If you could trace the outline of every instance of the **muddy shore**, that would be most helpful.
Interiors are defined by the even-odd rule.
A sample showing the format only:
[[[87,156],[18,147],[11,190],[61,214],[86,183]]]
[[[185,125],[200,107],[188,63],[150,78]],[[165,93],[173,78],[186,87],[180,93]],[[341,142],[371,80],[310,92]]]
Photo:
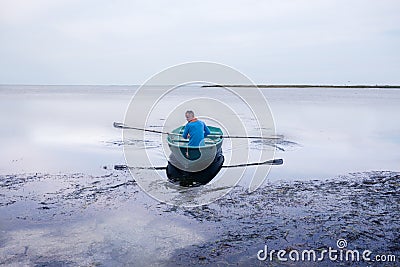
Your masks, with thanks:
[[[54,225],[60,226],[71,223],[82,224],[89,218],[96,218],[105,213],[119,211],[118,216],[124,217],[128,211],[120,210],[127,206],[135,207],[137,214],[128,220],[132,226],[140,217],[140,206],[151,216],[162,222],[181,221],[191,234],[213,232],[195,241],[188,240],[183,246],[169,242],[155,249],[171,246],[164,256],[154,260],[154,264],[168,266],[196,266],[235,265],[288,266],[315,265],[319,262],[281,262],[276,259],[263,261],[257,260],[257,252],[267,245],[270,249],[290,251],[308,249],[323,250],[329,247],[336,248],[338,239],[346,239],[348,249],[369,250],[375,255],[380,254],[400,256],[400,173],[379,171],[351,174],[324,181],[318,180],[267,183],[263,187],[252,193],[239,186],[219,200],[208,205],[190,209],[170,206],[152,200],[142,192],[127,172],[115,171],[103,176],[86,176],[82,174],[17,174],[0,176],[0,208],[1,212],[0,265],[57,266],[105,266],[112,264],[140,263],[139,255],[134,253],[140,243],[146,249],[154,246],[152,240],[122,245],[114,240],[124,232],[118,228],[113,230],[111,238],[92,238],[93,232],[80,232],[82,245],[73,253],[56,249],[53,255],[49,255],[47,250],[35,248],[35,246],[47,246],[39,241],[35,244],[34,239],[20,237],[16,244],[16,229],[40,228],[44,237],[52,236]],[[161,228],[153,223],[151,231],[146,232],[146,228],[131,228],[127,222],[128,232],[139,231],[141,236],[151,240]],[[323,264],[333,266],[370,266],[372,262],[333,262],[326,259]],[[65,247],[78,246],[72,241],[66,241]],[[379,264],[379,266],[396,266],[396,263]],[[157,233],[158,237],[169,239],[167,235]]]

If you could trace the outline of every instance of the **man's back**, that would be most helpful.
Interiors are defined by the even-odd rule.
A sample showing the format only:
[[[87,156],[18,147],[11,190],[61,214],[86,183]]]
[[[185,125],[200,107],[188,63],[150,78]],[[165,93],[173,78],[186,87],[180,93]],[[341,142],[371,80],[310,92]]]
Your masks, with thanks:
[[[188,134],[189,136],[189,146],[200,146],[204,145],[204,137],[211,133],[210,132],[208,128],[203,121],[197,120],[189,122],[188,122],[185,127],[183,135],[184,138],[188,138]]]

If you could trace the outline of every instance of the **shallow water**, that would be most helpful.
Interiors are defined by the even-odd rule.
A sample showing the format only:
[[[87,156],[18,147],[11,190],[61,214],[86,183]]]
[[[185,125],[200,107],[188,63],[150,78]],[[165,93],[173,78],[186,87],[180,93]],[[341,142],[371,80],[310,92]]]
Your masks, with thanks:
[[[373,170],[399,170],[400,126],[396,117],[400,112],[400,92],[394,89],[322,89],[261,89],[270,105],[274,119],[277,134],[284,136],[277,144],[276,157],[285,159],[285,168],[274,167],[268,179],[323,179],[350,172]],[[0,121],[2,125],[0,143],[2,150],[0,174],[31,172],[76,172],[104,174],[104,166],[110,168],[125,161],[121,151],[121,130],[111,127],[114,121],[123,122],[127,106],[137,87],[109,86],[4,86],[0,86]],[[162,140],[160,135],[147,135],[154,148],[154,164],[164,165],[166,161],[166,154],[160,147]],[[230,151],[243,149],[240,145],[233,147],[227,139],[224,143],[225,155],[229,159]],[[176,98],[170,97],[163,106],[169,107],[177,103]],[[250,143],[254,154],[259,144],[254,140]],[[183,124],[184,118],[175,118],[174,125]]]
[[[109,89],[102,91],[68,88],[59,90],[53,87],[38,88],[31,92],[31,87],[14,89],[0,89],[1,122],[4,126],[2,130],[0,142],[3,149],[0,168],[0,173],[40,172],[76,172],[101,173],[102,165],[110,166],[124,159],[119,150],[114,148],[105,142],[120,139],[120,133],[111,127],[113,120],[123,117],[124,108],[121,104],[129,95],[114,94]]]
[[[238,145],[225,140],[224,149],[228,163],[235,163],[232,153],[252,152],[254,162],[260,150],[272,151],[276,145],[275,158],[284,158],[284,165],[273,166],[263,186],[250,195],[246,189],[252,176],[252,167],[245,171],[238,187],[221,182],[198,188],[179,188],[164,180],[150,184],[152,189],[166,188],[163,192],[175,203],[197,203],[207,197],[229,193],[212,204],[195,208],[178,208],[159,203],[143,192],[129,172],[112,170],[115,164],[125,164],[123,145],[139,150],[147,147],[156,166],[165,166],[167,161],[162,138],[158,135],[146,135],[147,139],[135,138],[123,141],[121,130],[111,127],[114,121],[123,122],[127,106],[137,87],[111,86],[4,86],[0,87],[0,145],[2,149],[0,163],[0,264],[52,266],[134,265],[209,265],[235,263],[243,265],[266,264],[255,260],[255,253],[266,241],[277,248],[327,246],[341,237],[347,238],[352,246],[369,247],[377,252],[399,253],[398,235],[399,229],[398,184],[400,137],[397,116],[400,112],[400,91],[391,89],[262,89],[268,100],[275,120],[276,132],[281,138],[275,142],[261,142],[256,140]],[[253,123],[243,107],[242,119],[247,123]],[[242,173],[243,169],[234,169],[228,176],[237,177]],[[178,103],[174,98],[167,99],[167,106]],[[168,124],[184,123],[183,116]],[[137,177],[148,177],[145,171],[139,171]],[[151,123],[155,129],[163,124]],[[166,176],[161,170],[158,175]]]
[[[399,90],[375,89],[322,89],[318,90],[306,89],[299,90],[295,89],[285,89],[281,91],[269,90],[266,94],[270,102],[275,118],[278,133],[284,134],[286,139],[297,142],[301,147],[284,152],[278,151],[277,156],[285,158],[285,168],[274,168],[268,178],[273,179],[280,177],[286,179],[322,179],[357,171],[380,170],[399,170],[400,155],[398,151],[400,143],[400,125],[397,118],[399,112],[400,94]]]

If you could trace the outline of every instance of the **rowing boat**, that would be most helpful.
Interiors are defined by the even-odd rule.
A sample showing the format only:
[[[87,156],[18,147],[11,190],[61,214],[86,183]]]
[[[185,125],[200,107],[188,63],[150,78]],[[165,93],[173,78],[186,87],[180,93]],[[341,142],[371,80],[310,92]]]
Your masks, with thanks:
[[[217,174],[220,170],[224,161],[224,158],[222,153],[223,133],[220,128],[212,126],[208,126],[210,133],[204,140],[204,145],[200,146],[188,146],[189,140],[182,137],[184,125],[173,130],[167,137],[167,142],[171,152],[166,170],[168,178],[174,181],[178,181],[182,185],[205,184],[211,181]]]

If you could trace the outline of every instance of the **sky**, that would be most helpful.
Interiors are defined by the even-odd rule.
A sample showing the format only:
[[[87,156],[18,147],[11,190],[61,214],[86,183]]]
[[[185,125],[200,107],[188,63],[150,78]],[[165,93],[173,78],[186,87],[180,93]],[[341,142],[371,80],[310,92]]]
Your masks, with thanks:
[[[168,67],[185,62],[208,61],[225,64],[240,71],[259,84],[400,84],[400,0],[272,0],[222,1],[200,0],[188,1],[74,0],[0,0],[0,84],[44,84],[121,85],[142,84],[150,77]]]

